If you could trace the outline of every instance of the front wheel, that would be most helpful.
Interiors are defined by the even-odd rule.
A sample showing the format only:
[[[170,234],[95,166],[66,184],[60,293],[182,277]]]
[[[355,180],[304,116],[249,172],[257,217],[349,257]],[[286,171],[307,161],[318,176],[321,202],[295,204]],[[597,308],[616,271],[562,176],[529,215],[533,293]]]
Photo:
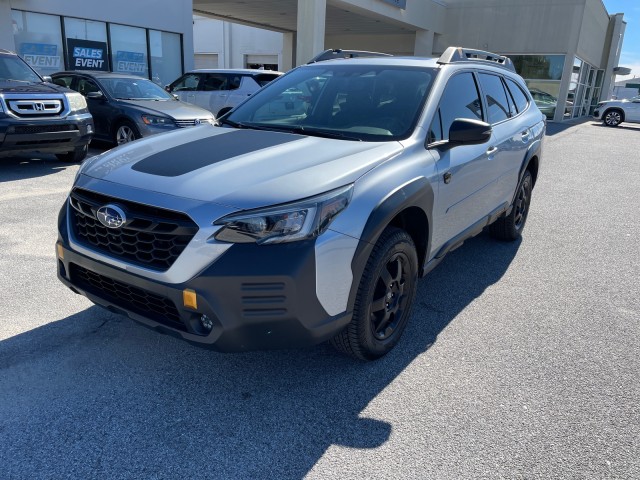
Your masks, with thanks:
[[[511,241],[517,240],[521,235],[525,225],[529,210],[533,185],[533,181],[531,173],[527,170],[524,174],[517,188],[515,200],[509,215],[497,219],[489,228],[490,234],[495,238],[500,240]]]
[[[56,154],[56,156],[60,161],[67,162],[76,162],[74,163],[81,162],[87,156],[88,150],[88,144],[75,148],[73,151],[64,153]]]
[[[604,114],[603,121],[606,126],[617,127],[622,121],[622,117],[621,113],[617,110],[609,110]]]
[[[122,145],[130,142],[141,137],[137,129],[134,124],[128,121],[124,121],[118,125],[115,131],[114,138],[116,145]]]
[[[364,360],[373,360],[381,357],[390,351],[398,342],[407,325],[416,290],[418,261],[414,243],[409,235],[404,231],[394,227],[389,227],[383,233],[375,245],[366,266],[357,292],[352,320],[345,328],[331,340],[332,345],[338,350],[356,358]]]

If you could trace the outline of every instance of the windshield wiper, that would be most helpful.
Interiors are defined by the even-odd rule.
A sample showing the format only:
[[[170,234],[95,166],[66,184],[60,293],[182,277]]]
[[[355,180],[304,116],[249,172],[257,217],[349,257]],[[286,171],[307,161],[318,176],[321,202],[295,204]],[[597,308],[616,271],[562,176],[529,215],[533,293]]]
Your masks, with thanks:
[[[329,131],[322,129],[312,128],[301,126],[297,126],[287,130],[295,133],[326,138],[340,139],[344,140],[357,141],[362,141],[362,139],[360,138],[333,131]]]
[[[217,120],[218,124],[225,124],[230,126],[234,128],[243,129],[265,130],[269,131],[274,130],[273,128],[260,126],[253,124],[247,124],[239,122],[235,122],[225,118]]]

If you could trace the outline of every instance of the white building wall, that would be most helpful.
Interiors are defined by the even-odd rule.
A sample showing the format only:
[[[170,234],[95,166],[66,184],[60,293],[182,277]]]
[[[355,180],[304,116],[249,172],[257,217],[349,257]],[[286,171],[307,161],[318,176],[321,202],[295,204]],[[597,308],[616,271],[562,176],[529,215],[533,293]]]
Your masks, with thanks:
[[[578,46],[578,40],[581,29],[584,6],[584,1],[568,0],[530,0],[526,2],[515,0],[497,2],[493,0],[451,0],[447,10],[444,33],[436,37],[434,51],[441,54],[448,46],[454,45],[503,53],[544,53],[548,54],[559,53],[573,55]]]
[[[200,16],[193,16],[194,54],[213,53],[218,54],[219,68],[244,68],[246,55],[274,55],[280,71],[282,68],[283,34],[238,24],[231,23]]]

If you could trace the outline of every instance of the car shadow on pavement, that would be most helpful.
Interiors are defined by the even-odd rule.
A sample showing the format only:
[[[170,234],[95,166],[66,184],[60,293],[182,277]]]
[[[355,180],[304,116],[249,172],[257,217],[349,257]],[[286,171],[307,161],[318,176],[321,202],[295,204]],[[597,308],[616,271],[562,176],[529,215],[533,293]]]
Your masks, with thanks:
[[[44,155],[37,157],[26,156],[12,157],[4,157],[0,158],[0,182],[14,181],[29,178],[35,178],[57,173],[71,166],[76,166],[77,164],[59,161],[54,155]]]
[[[520,244],[495,242],[485,232],[462,246],[419,283],[416,301],[408,329],[397,348],[377,362],[363,363],[337,354],[326,344],[311,349],[227,354],[208,351],[150,331],[129,320],[95,306],[64,319],[0,342],[0,463],[4,478],[301,478],[311,470],[330,446],[343,446],[352,449],[374,449],[387,442],[394,426],[367,415],[367,407],[418,357],[426,353],[441,333],[469,304],[504,275],[517,252]],[[379,408],[410,409],[399,397]]]

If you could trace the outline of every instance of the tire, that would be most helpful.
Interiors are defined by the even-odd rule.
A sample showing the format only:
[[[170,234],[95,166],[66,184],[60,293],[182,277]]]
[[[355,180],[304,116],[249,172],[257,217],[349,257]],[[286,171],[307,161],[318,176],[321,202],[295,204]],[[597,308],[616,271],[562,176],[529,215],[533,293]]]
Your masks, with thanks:
[[[613,109],[605,112],[603,116],[603,122],[605,126],[616,127],[623,121],[622,114],[621,110]]]
[[[80,147],[75,148],[73,151],[59,154],[55,154],[59,161],[74,163],[81,162],[87,156],[88,150],[88,144]]]
[[[533,185],[533,177],[528,169],[523,176],[517,188],[516,195],[511,211],[509,215],[498,218],[489,228],[490,233],[494,238],[505,241],[514,241],[520,238],[526,222],[529,211],[530,204]]]
[[[122,145],[128,143],[141,137],[141,136],[137,128],[131,121],[125,120],[118,124],[114,132],[114,142],[118,145]]]
[[[388,227],[382,234],[374,247],[365,267],[356,296],[352,321],[331,340],[331,344],[339,351],[355,358],[363,360],[373,360],[381,357],[390,351],[399,341],[407,325],[416,291],[418,263],[415,245],[409,235],[404,231],[394,227]]]

